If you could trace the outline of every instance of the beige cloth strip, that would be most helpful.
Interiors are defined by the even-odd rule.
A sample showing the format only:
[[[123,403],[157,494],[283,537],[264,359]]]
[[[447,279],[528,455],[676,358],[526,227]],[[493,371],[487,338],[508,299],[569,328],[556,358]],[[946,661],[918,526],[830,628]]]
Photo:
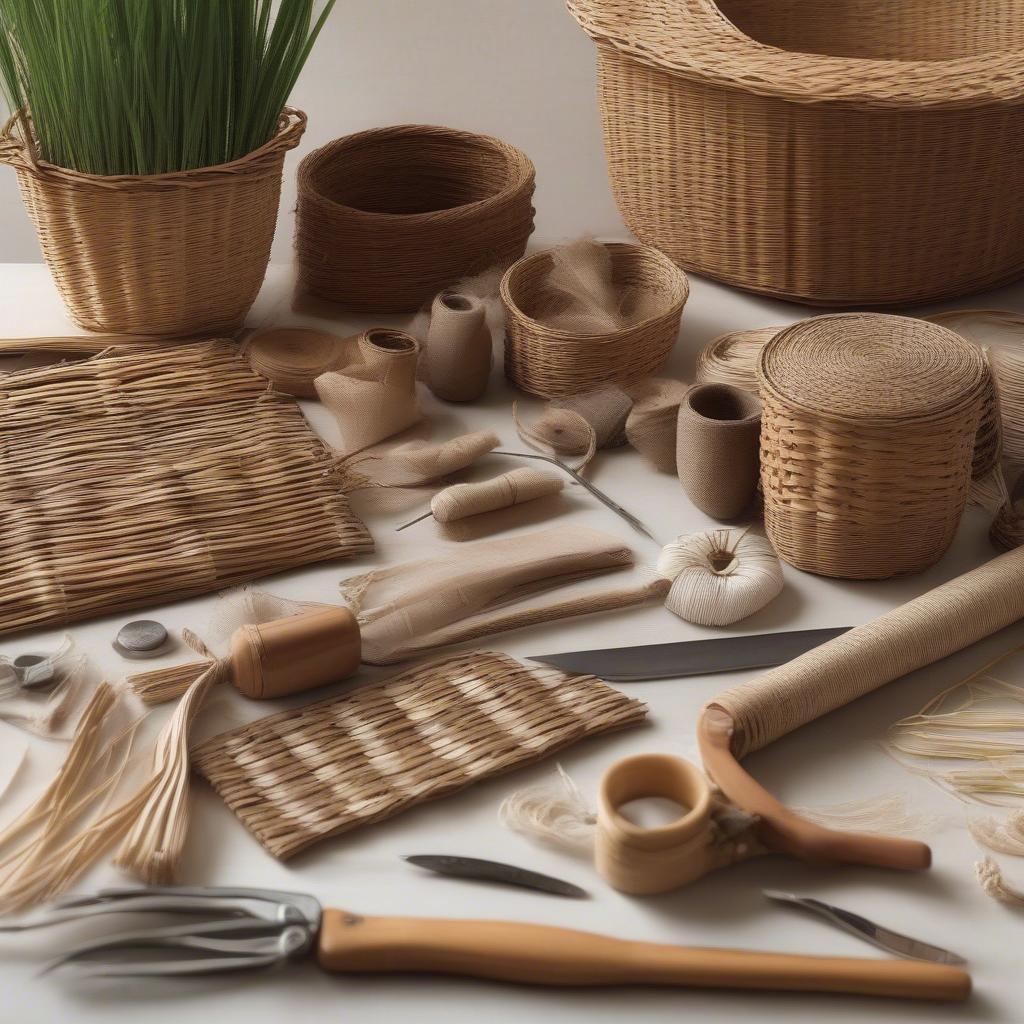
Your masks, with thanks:
[[[784,735],[896,679],[962,649],[1024,617],[1024,548],[1018,548],[934,589],[909,602],[810,651],[788,663],[720,694],[707,707],[725,711],[736,723],[731,747],[737,758],[759,749]]]

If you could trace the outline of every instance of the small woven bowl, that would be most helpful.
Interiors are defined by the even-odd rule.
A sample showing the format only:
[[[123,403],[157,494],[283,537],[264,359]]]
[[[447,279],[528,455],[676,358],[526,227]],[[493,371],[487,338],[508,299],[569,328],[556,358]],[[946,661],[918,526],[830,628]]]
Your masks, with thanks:
[[[396,313],[416,310],[445,288],[464,277],[497,265],[506,266],[522,255],[533,228],[534,167],[525,154],[497,138],[439,127],[410,125],[370,130],[336,140],[308,155],[299,166],[296,247],[300,288],[352,311],[371,313]]]
[[[665,364],[677,340],[681,315],[690,291],[686,275],[665,256],[651,247],[622,243],[604,243],[610,252],[613,283],[622,294],[656,294],[664,297],[664,311],[611,334],[584,335],[553,329],[541,322],[546,310],[558,306],[558,299],[544,286],[553,261],[546,250],[523,258],[510,268],[502,280],[500,291],[506,314],[505,376],[521,390],[545,398],[563,397],[634,382],[654,374]]]

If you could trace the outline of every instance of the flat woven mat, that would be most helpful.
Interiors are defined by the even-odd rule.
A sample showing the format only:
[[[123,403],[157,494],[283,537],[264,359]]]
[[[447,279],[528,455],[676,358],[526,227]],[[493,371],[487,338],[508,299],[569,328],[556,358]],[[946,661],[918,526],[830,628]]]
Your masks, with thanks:
[[[216,736],[193,752],[193,766],[206,777],[243,823],[272,855],[285,860],[317,841],[392,816],[413,805],[461,790],[477,781],[528,764],[585,737],[640,723],[646,717],[646,706],[590,676],[571,676],[555,670],[530,668],[503,654],[473,651],[413,667],[378,684],[269,717]]]
[[[156,348],[145,354],[101,357],[9,374],[0,378],[0,634],[45,624],[58,624],[153,603],[187,598],[287,569],[372,549],[372,538],[348,505],[328,447],[312,432],[294,399],[271,392],[226,341]]]

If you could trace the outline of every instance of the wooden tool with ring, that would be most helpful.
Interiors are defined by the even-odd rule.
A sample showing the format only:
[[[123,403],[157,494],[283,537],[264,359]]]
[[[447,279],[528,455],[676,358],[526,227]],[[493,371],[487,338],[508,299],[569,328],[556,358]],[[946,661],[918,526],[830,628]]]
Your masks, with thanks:
[[[639,894],[663,892],[688,883],[714,869],[764,853],[785,853],[812,863],[855,864],[899,870],[921,870],[931,865],[931,851],[925,843],[908,839],[829,829],[803,818],[762,787],[742,766],[739,759],[806,723],[908,673],[946,657],[1024,617],[1024,548],[1015,549],[861,626],[853,628],[757,678],[722,693],[704,708],[697,727],[704,772],[681,758],[665,755],[636,755],[614,764],[602,780],[599,797],[596,867],[617,890]],[[666,797],[687,808],[685,815],[668,824],[648,829],[632,823],[619,811],[623,804],[642,797]]]

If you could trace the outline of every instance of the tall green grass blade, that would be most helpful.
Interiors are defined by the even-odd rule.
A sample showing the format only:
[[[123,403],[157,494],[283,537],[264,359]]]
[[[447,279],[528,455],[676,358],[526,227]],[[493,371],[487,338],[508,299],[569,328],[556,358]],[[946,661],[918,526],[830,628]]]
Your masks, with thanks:
[[[241,158],[271,140],[288,97],[336,0],[0,0],[0,91],[10,110],[28,109],[42,159],[87,173],[144,175],[212,166]]]

